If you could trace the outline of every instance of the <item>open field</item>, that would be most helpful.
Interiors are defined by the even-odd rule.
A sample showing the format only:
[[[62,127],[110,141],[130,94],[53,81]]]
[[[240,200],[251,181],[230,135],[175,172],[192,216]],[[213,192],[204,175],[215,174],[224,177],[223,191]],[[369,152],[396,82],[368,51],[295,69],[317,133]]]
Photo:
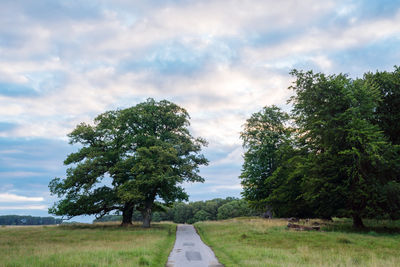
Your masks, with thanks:
[[[270,220],[254,218],[240,218],[217,222],[200,222],[195,224],[201,237],[206,244],[211,246],[221,263],[227,267],[232,266],[380,266],[391,267],[400,266],[400,221],[384,224],[373,221],[365,221],[366,226],[373,225],[373,228],[360,232],[352,231],[350,220],[339,220],[322,227],[322,232],[312,231],[301,231],[287,230],[287,221],[275,219]]]
[[[132,227],[124,228],[116,224],[108,224],[86,225],[42,226],[31,227],[27,226],[21,227],[0,227],[0,266],[124,266],[163,266],[166,261],[175,241],[176,225],[169,223],[152,224],[152,228],[144,229],[137,225]]]

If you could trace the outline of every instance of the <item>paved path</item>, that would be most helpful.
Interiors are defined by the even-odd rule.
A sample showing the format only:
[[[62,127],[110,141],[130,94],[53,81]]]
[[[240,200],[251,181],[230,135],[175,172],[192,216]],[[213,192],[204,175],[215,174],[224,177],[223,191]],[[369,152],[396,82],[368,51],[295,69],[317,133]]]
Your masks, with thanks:
[[[174,247],[169,256],[168,261],[166,266],[169,267],[223,267],[223,265],[219,263],[212,250],[206,245],[202,241],[192,225],[178,225],[176,236],[176,239]]]

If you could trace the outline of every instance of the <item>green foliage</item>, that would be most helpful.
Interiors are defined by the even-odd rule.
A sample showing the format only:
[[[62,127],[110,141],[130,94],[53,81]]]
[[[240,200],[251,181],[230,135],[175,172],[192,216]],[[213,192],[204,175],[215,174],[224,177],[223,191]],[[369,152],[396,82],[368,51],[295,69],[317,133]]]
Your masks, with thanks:
[[[306,218],[314,217],[315,214],[303,195],[302,185],[304,177],[304,158],[302,154],[290,148],[289,150],[285,151],[283,159],[280,166],[276,169],[272,175],[266,179],[265,184],[269,185],[271,189],[271,193],[267,197],[265,201],[272,210],[275,216],[280,217],[297,217]]]
[[[54,217],[41,217],[29,216],[9,215],[1,215],[0,218],[0,225],[46,225],[61,224],[63,220],[59,219],[55,219]]]
[[[240,134],[243,141],[243,146],[245,150],[243,168],[241,176],[243,189],[243,195],[251,204],[251,205],[260,209],[264,209],[266,205],[266,199],[272,190],[271,185],[265,182],[267,178],[271,176],[281,163],[281,155],[280,150],[284,147],[289,140],[291,131],[286,125],[288,121],[289,117],[286,113],[281,111],[277,106],[264,107],[262,111],[253,114],[246,122],[244,126],[244,131]]]
[[[259,112],[255,113],[247,120],[241,135],[243,142],[243,146],[245,150],[243,167],[241,176],[243,188],[242,194],[252,207],[265,211],[272,208],[276,216],[307,216],[309,212],[305,203],[301,196],[300,184],[303,176],[298,170],[298,165],[301,165],[302,158],[299,151],[295,150],[294,135],[294,131],[289,125],[289,115],[275,106],[265,107]]]
[[[178,202],[174,203],[171,208],[165,208],[164,211],[157,211],[152,213],[152,221],[158,222],[159,221],[172,221],[176,223],[189,223],[191,224],[199,221],[216,220],[231,218],[242,216],[257,216],[261,214],[252,208],[250,206],[246,200],[229,197],[225,199],[217,198],[213,200],[189,202],[190,203]],[[122,217],[117,215],[109,215],[93,221],[94,222],[121,221]],[[142,215],[139,211],[134,211],[132,218],[133,221],[142,221],[143,219]]]
[[[361,79],[351,79],[342,74],[328,76],[321,73],[305,72],[295,70],[290,73],[297,79],[291,87],[295,94],[289,99],[293,106],[290,116],[293,127],[288,127],[289,117],[274,106],[265,108],[251,117],[246,123],[242,135],[245,152],[245,160],[241,177],[244,188],[243,196],[255,206],[272,208],[275,215],[287,217],[293,216],[330,218],[334,216],[352,216],[356,227],[363,227],[362,218],[398,218],[400,175],[400,148],[397,144],[400,135],[398,124],[400,113],[400,71],[397,67],[393,73],[386,72],[368,73]]]
[[[157,222],[159,222],[163,220],[163,216],[159,213],[161,212],[153,212],[152,215],[152,221]]]
[[[240,199],[229,197],[225,199],[220,199],[220,198],[204,201],[199,201],[187,203],[177,203],[171,208],[170,213],[174,222],[179,223],[194,223],[200,221],[213,220],[217,220],[242,216],[254,216],[260,213],[251,208],[247,201]]]
[[[259,214],[252,209],[251,209],[247,201],[243,199],[239,199],[241,200],[234,200],[225,204],[218,208],[218,217],[217,215],[218,220],[222,220],[232,218],[239,217],[252,216],[257,215]]]
[[[141,211],[144,221],[144,226],[149,228],[152,210],[159,206],[154,202],[157,197],[168,204],[176,200],[186,200],[188,196],[180,185],[184,182],[203,182],[203,178],[199,176],[198,171],[199,166],[208,164],[207,159],[200,153],[202,146],[207,145],[204,139],[192,137],[188,130],[189,122],[189,114],[182,108],[165,100],[157,102],[149,98],[147,101],[126,109],[105,112],[97,117],[94,125],[80,124],[69,136],[71,145],[77,143],[82,145],[78,152],[70,154],[64,163],[71,166],[67,171],[67,177],[62,180],[58,178],[53,179],[49,185],[51,193],[63,198],[52,207],[48,212],[69,217],[84,214],[94,214],[100,217],[114,210],[123,211],[123,224],[130,224],[134,209]],[[112,181],[111,186],[101,185],[103,177],[110,177]]]
[[[352,80],[341,74],[328,76],[321,74],[306,73],[294,71],[291,73],[298,78],[292,88],[296,94],[291,100],[294,106],[293,110],[294,118],[298,126],[299,137],[304,149],[308,151],[304,179],[304,196],[311,204],[318,216],[326,217],[335,216],[350,216],[354,218],[355,226],[363,226],[360,218],[379,213],[383,213],[380,195],[382,188],[393,178],[380,175],[380,171],[388,167],[384,154],[392,149],[379,127],[371,122],[381,97],[378,87],[368,80]]]
[[[202,210],[201,210],[197,212],[196,212],[193,217],[193,221],[197,222],[198,221],[206,221],[211,219],[212,218],[211,214],[206,211]]]
[[[375,115],[373,121],[376,124],[383,130],[385,134],[391,142],[395,145],[400,145],[400,124],[398,123],[400,120],[400,67],[395,66],[395,70],[391,72],[384,71],[384,72],[369,73],[365,74],[364,79],[368,80],[376,86],[380,92],[381,100],[378,105],[375,111]]]
[[[188,205],[182,202],[175,204],[172,209],[173,217],[173,221],[177,223],[184,223],[189,222],[189,220],[193,217],[193,213],[191,207]]]
[[[106,215],[100,218],[98,218],[94,220],[93,219],[93,223],[106,222],[121,222],[122,220],[122,216],[120,215]]]

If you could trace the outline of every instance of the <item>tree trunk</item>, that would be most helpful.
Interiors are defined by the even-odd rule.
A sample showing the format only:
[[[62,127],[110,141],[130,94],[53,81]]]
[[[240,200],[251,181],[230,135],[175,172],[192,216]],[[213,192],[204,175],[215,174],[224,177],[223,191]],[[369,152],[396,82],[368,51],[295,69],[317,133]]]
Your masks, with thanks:
[[[360,214],[354,214],[353,217],[353,227],[359,229],[365,228],[365,224],[364,226],[362,219],[359,215]]]
[[[123,214],[122,215],[123,217],[121,226],[127,226],[132,225],[133,208],[132,206],[125,206],[123,210]]]
[[[151,218],[152,212],[151,207],[147,207],[142,211],[143,221],[143,225],[141,225],[145,228],[150,228]]]

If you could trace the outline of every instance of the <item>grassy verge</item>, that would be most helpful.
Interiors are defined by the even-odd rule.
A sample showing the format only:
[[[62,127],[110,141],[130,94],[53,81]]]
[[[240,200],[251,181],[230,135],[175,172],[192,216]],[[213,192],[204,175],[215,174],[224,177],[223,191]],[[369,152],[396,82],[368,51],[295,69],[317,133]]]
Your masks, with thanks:
[[[221,263],[228,267],[233,266],[383,266],[388,267],[400,265],[400,235],[398,231],[399,221],[388,227],[375,222],[372,229],[362,232],[354,232],[350,226],[352,222],[345,220],[340,220],[322,227],[322,232],[312,231],[295,231],[286,229],[287,222],[283,220],[272,220],[245,218],[235,219],[217,222],[200,222],[195,225],[204,242],[212,247]]]
[[[151,229],[144,229],[137,225],[132,227],[124,228],[114,224],[88,225],[82,225],[23,227],[0,227],[0,266],[164,266],[175,240],[176,225],[167,223],[152,224]]]

